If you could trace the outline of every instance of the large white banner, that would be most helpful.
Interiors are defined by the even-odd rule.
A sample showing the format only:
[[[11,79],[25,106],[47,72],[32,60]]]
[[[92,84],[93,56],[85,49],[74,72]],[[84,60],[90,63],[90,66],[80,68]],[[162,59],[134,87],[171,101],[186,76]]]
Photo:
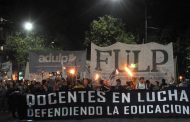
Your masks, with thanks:
[[[126,44],[118,42],[108,47],[100,47],[92,43],[91,46],[91,74],[93,79],[96,74],[99,74],[102,79],[111,80],[114,73],[115,77],[116,78],[120,78],[124,81],[128,81],[131,76],[125,71],[125,67],[129,67],[129,68],[133,73],[134,74],[133,78],[145,77],[145,80],[156,81],[160,81],[164,78],[168,82],[170,82],[174,77],[174,70],[173,51],[173,47],[172,43],[166,44],[168,45],[163,45],[156,43],[150,42],[152,43],[142,44]],[[134,69],[130,69],[130,64],[135,64],[136,68]],[[116,68],[119,73],[115,74]]]

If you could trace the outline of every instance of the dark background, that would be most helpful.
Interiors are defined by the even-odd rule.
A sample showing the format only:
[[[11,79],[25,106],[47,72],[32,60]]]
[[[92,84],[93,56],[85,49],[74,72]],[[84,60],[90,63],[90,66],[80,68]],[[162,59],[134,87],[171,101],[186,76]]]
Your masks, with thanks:
[[[48,35],[50,40],[56,40],[55,44],[64,46],[65,48],[72,49],[80,49],[85,47],[81,44],[84,40],[85,31],[87,31],[91,21],[101,16],[108,14],[122,19],[123,23],[125,23],[126,31],[132,32],[140,37],[137,40],[138,44],[142,42],[144,33],[144,23],[145,9],[145,5],[147,5],[147,10],[148,26],[159,28],[155,33],[162,31],[166,27],[171,29],[173,33],[177,36],[185,33],[189,30],[190,26],[190,17],[189,19],[190,11],[190,0],[119,0],[115,3],[114,0],[1,0],[0,5],[0,16],[9,21],[10,22],[8,26],[10,26],[18,29],[21,28],[24,21],[31,20],[35,25],[35,29],[34,31]],[[149,35],[156,30],[148,30]],[[173,39],[172,41],[177,41]]]

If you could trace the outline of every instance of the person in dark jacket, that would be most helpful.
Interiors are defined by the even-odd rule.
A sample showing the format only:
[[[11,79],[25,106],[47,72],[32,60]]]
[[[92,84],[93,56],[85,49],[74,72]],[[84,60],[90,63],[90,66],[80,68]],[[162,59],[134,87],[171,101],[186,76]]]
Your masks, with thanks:
[[[121,91],[125,89],[124,88],[121,84],[121,80],[120,79],[116,79],[116,84],[113,88],[113,90],[117,91]]]
[[[16,83],[13,82],[13,84],[9,84],[9,87],[7,92],[8,100],[9,110],[11,111],[12,115],[12,117],[17,118],[18,116],[17,115],[18,111],[18,107],[19,101],[18,96],[19,96],[21,92],[19,90],[16,86]]]
[[[91,84],[90,85],[90,80],[86,78],[84,78],[83,81],[84,89],[87,90],[93,90]]]
[[[167,84],[165,79],[162,79],[162,81],[160,87],[161,90],[166,89],[168,86],[168,84]]]
[[[105,84],[104,80],[100,80],[99,83],[100,85],[98,89],[100,91],[105,91],[105,92],[110,90],[111,89],[107,86]]]

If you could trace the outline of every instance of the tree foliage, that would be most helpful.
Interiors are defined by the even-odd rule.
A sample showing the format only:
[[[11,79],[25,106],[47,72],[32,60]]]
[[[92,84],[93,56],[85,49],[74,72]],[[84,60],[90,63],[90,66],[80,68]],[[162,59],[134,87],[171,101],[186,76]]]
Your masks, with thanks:
[[[9,36],[6,42],[6,46],[8,51],[11,52],[12,52],[12,56],[15,58],[12,58],[17,60],[15,61],[19,64],[25,65],[27,61],[28,57],[30,51],[33,51],[44,50],[45,48],[44,38],[35,34],[36,33],[24,33],[18,32],[13,35]]]
[[[93,20],[90,25],[90,30],[85,33],[85,45],[88,46],[89,46],[91,42],[92,42],[100,46],[107,46],[119,41],[119,42],[128,43],[134,43],[135,41],[135,37],[130,33],[125,32],[124,25],[118,18],[115,18],[111,16],[106,15],[102,17],[101,17],[97,20]]]

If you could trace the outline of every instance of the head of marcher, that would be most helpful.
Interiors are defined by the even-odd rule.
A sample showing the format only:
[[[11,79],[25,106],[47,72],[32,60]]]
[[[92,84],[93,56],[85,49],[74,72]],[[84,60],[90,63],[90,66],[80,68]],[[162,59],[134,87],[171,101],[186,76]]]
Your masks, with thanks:
[[[121,80],[120,79],[116,79],[116,85],[119,86],[121,85]]]
[[[144,77],[140,77],[139,81],[141,82],[139,83],[144,83]]]

